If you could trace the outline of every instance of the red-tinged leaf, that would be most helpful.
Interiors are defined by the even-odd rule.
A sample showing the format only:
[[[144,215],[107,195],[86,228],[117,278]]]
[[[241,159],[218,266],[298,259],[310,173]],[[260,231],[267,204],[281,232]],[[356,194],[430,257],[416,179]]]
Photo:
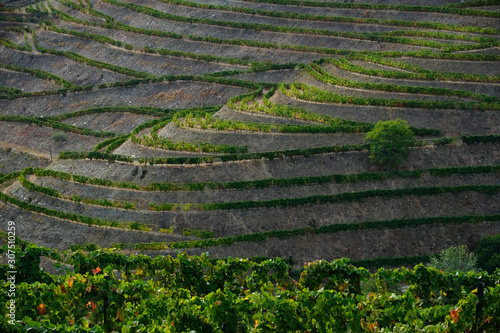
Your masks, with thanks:
[[[117,315],[116,319],[117,319],[122,322],[123,322],[125,318],[124,317],[124,312],[123,308],[119,308],[117,311]]]
[[[96,303],[92,301],[90,301],[85,305],[90,308],[91,308],[91,309],[93,312],[96,308]]]
[[[451,310],[450,313],[450,317],[451,317],[454,324],[456,324],[458,322],[459,318],[459,313],[460,309],[456,310]]]
[[[41,304],[37,306],[37,310],[40,315],[46,315],[47,311],[46,310],[45,304],[43,303],[41,303]]]

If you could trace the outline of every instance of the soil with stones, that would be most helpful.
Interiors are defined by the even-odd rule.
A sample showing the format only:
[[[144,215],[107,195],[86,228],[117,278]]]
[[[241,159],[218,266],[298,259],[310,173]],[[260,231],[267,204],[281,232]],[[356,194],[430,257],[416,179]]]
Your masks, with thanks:
[[[63,95],[55,95],[9,100],[0,100],[0,106],[1,114],[6,115],[41,116],[54,116],[85,109],[103,106],[121,106],[125,105],[136,106],[148,106],[164,108],[189,108],[202,106],[223,105],[232,97],[248,92],[248,90],[239,87],[199,82],[181,81],[169,82],[118,88],[109,88],[78,93],[70,93]]]
[[[173,140],[183,140],[189,142],[208,142],[219,145],[223,144],[230,145],[246,146],[249,152],[258,152],[284,150],[328,146],[359,144],[363,143],[364,133],[271,133],[243,131],[218,131],[214,129],[203,130],[192,128],[178,128],[172,122],[158,132],[158,135]]]
[[[57,25],[58,26],[73,30],[91,32],[96,34],[108,36],[116,40],[133,45],[137,48],[142,48],[146,46],[157,49],[168,49],[201,54],[207,54],[221,57],[236,58],[247,61],[271,62],[278,63],[298,62],[305,63],[324,57],[324,55],[302,52],[272,49],[268,49],[255,47],[234,45],[226,45],[211,43],[193,41],[186,38],[178,39],[164,37],[152,36],[119,30],[103,29],[104,28],[84,26],[63,21],[59,21]]]
[[[0,45],[0,61],[7,64],[21,66],[49,72],[70,82],[77,85],[85,85],[102,84],[120,81],[129,81],[131,77],[99,68],[88,66],[61,56],[50,55],[46,54],[37,54],[20,51],[12,50]]]
[[[321,89],[350,96],[355,96],[367,98],[403,99],[408,100],[423,100],[440,101],[444,100],[455,101],[461,101],[465,102],[470,101],[477,101],[469,98],[464,98],[452,96],[411,93],[386,92],[382,90],[358,88],[351,88],[329,84],[311,77],[307,83],[315,86]],[[344,78],[355,78],[358,82],[360,77],[350,73],[339,69],[335,66],[331,65],[326,66],[328,73],[336,77]]]
[[[54,158],[62,151],[74,150],[77,151],[91,151],[95,145],[105,139],[90,136],[86,136],[68,132],[63,132],[51,128],[21,123],[5,122],[0,122],[0,141],[7,145],[21,148],[36,151],[48,157],[51,151]]]
[[[95,60],[112,64],[120,67],[127,68],[159,76],[168,75],[178,75],[180,72],[184,75],[197,75],[222,71],[228,71],[242,69],[246,69],[247,67],[232,65],[220,64],[203,61],[177,57],[164,56],[157,54],[147,54],[135,51],[130,51],[123,48],[107,45],[91,40],[84,40],[77,37],[47,31],[43,31],[37,34],[37,42],[43,47],[77,53],[85,57]]]
[[[240,39],[283,44],[332,48],[341,49],[378,51],[383,50],[396,50],[405,51],[427,49],[415,46],[390,43],[382,43],[346,38],[299,34],[283,33],[250,30],[246,30],[202,24],[193,24],[156,18],[124,8],[110,5],[106,3],[98,2],[93,5],[95,9],[113,17],[116,20],[128,25],[148,29],[174,32],[183,35],[192,35],[204,37],[216,37],[224,39]]]
[[[393,19],[422,22],[433,22],[449,24],[455,24],[463,26],[475,26],[495,28],[499,26],[500,19],[493,19],[485,17],[471,16],[465,16],[445,13],[401,11],[387,10],[354,9],[350,8],[336,8],[301,6],[283,5],[237,1],[230,1],[228,5],[234,6],[268,10],[273,10],[283,12],[292,12],[304,14],[311,14],[331,16],[343,16],[365,18],[388,19]],[[203,3],[224,4],[228,4],[226,0],[194,0],[194,1]],[[396,4],[402,4],[409,2],[410,0],[401,1],[389,0]],[[377,3],[377,1],[369,2],[365,0],[359,0],[355,2],[368,3]],[[411,1],[412,6],[417,1]],[[378,1],[380,3],[386,3],[386,1]]]
[[[31,154],[23,150],[23,151],[14,148],[8,147],[0,147],[0,173],[7,174],[13,172],[19,171],[28,167],[36,167],[43,168],[47,166],[51,161],[47,158],[43,157],[39,155]]]
[[[117,112],[110,112],[106,113],[90,114],[64,119],[62,122],[72,125],[91,129],[95,131],[102,131],[113,132],[119,134],[128,134],[135,128],[140,125],[155,118],[150,116],[140,114]]]
[[[19,89],[23,92],[28,92],[50,90],[56,90],[62,88],[53,82],[52,82],[32,76],[28,74],[4,69],[0,69],[0,86],[9,87]]]
[[[22,235],[22,239],[36,244],[42,246],[63,250],[69,249],[71,245],[78,244],[86,244],[90,243],[97,244],[107,247],[114,243],[158,242],[167,241],[179,241],[179,236],[166,234],[126,231],[117,229],[100,227],[90,227],[82,224],[72,223],[67,221],[36,214],[5,204],[0,204],[0,227],[6,230],[8,221],[14,221],[16,226],[16,233]]]
[[[448,60],[411,58],[403,57],[403,58],[396,60],[419,66],[425,69],[430,70],[444,72],[466,73],[482,75],[487,75],[500,76],[500,69],[496,62],[477,61],[471,62],[473,61]]]
[[[213,156],[217,156],[217,154],[211,153],[192,152],[188,151],[182,151],[170,150],[157,147],[149,147],[137,144],[127,140],[126,142],[112,152],[115,154],[130,156],[134,158],[144,158],[148,159],[154,157],[190,157]]]
[[[445,136],[500,134],[500,113],[497,111],[475,111],[444,109],[439,110],[435,109],[402,108],[394,107],[364,106],[320,103],[298,100],[285,96],[278,91],[271,99],[274,103],[297,107],[316,113],[353,121],[359,121],[375,123],[379,121],[391,120],[398,118],[408,121],[409,125],[421,128],[433,128],[440,129]]]
[[[500,185],[500,178],[495,174],[476,174],[466,175],[432,176],[425,173],[420,178],[414,179],[395,178],[373,181],[337,183],[333,182],[319,184],[287,186],[271,186],[260,188],[256,188],[232,190],[213,190],[208,187],[199,191],[170,191],[166,192],[129,190],[107,187],[95,186],[45,177],[30,176],[29,180],[39,185],[56,189],[65,196],[76,195],[87,198],[106,198],[118,201],[134,202],[139,209],[149,209],[149,203],[206,203],[215,202],[271,200],[278,198],[296,198],[317,195],[329,195],[352,192],[362,191],[419,187],[457,186],[470,184],[481,185]]]
[[[483,94],[500,97],[500,83],[476,83],[454,82],[433,81],[425,80],[410,80],[394,79],[378,77],[341,70],[333,64],[328,64],[322,67],[330,73],[337,77],[338,77],[359,82],[365,82],[381,84],[390,84],[408,86],[436,87],[441,88],[445,88],[453,90],[464,90],[479,94]],[[471,98],[462,100],[475,100]],[[452,98],[448,97],[446,98],[450,99]]]
[[[370,259],[384,257],[400,257],[407,256],[409,252],[415,255],[433,255],[452,246],[465,245],[470,249],[474,248],[482,237],[489,236],[500,232],[500,224],[492,222],[484,222],[471,224],[453,224],[449,225],[441,224],[391,229],[345,231],[329,234],[307,235],[292,237],[286,239],[270,238],[257,242],[241,242],[227,246],[210,247],[195,249],[183,249],[141,252],[154,257],[161,255],[175,255],[180,250],[192,255],[198,255],[208,252],[212,258],[261,256],[274,258],[275,257],[287,258],[292,255],[297,268],[302,268],[305,263],[313,261],[319,258],[329,261],[347,256],[353,260]]]
[[[154,229],[173,227],[177,234],[184,228],[213,231],[215,237],[220,237],[271,231],[311,227],[315,228],[333,224],[356,223],[368,221],[382,221],[396,219],[406,219],[423,218],[432,216],[492,215],[500,213],[500,207],[495,204],[500,198],[500,194],[489,194],[471,191],[454,194],[447,193],[432,195],[402,195],[390,198],[374,197],[347,202],[296,206],[283,208],[256,208],[245,210],[230,209],[209,211],[197,210],[184,210],[155,212],[109,208],[93,205],[77,204],[68,200],[64,200],[29,191],[16,183],[8,189],[6,193],[21,200],[46,207],[71,213],[117,221],[136,221],[146,224]]]
[[[116,181],[135,182],[140,185],[144,185],[154,182],[221,182],[275,178],[285,178],[339,174],[347,174],[369,172],[382,172],[387,170],[370,162],[368,151],[313,155],[308,157],[299,157],[269,160],[254,160],[231,163],[215,163],[211,165],[191,166],[171,165],[138,166],[138,173],[136,169],[136,165],[103,161],[77,160],[59,160],[50,165],[50,169],[92,177],[103,178]],[[486,144],[462,145],[452,145],[416,148],[411,151],[409,159],[400,166],[399,170],[413,170],[433,168],[496,165],[500,164],[500,144]],[[142,175],[144,169],[148,170]]]

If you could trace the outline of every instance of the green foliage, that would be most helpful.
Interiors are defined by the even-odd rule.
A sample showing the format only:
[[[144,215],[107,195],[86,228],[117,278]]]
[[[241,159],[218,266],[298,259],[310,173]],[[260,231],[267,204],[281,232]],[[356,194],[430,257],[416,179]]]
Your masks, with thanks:
[[[52,127],[50,128],[61,130],[78,134],[99,137],[105,137],[114,136],[114,133],[110,132],[98,131],[94,131],[87,128],[78,127],[74,126],[58,121],[53,118],[33,117],[28,116],[6,115],[0,115],[0,121],[14,122],[18,122],[39,125],[37,126]],[[58,132],[51,135],[51,138],[56,142],[61,142],[66,140],[66,134]]]
[[[399,79],[423,80],[427,80],[431,81],[436,80],[466,81],[475,82],[490,82],[495,83],[500,82],[500,76],[494,76],[463,73],[442,72],[427,70],[419,66],[407,63],[403,61],[396,62],[396,61],[378,56],[367,54],[356,53],[348,56],[347,59],[352,60],[359,60],[405,70],[406,71],[387,70],[383,70],[363,67],[355,65],[345,59],[341,59],[335,64],[343,69],[374,76]],[[318,63],[322,63],[320,60]]]
[[[370,158],[373,162],[384,165],[389,170],[399,165],[408,157],[410,150],[409,148],[416,143],[414,136],[407,124],[407,122],[400,119],[388,121],[379,121],[375,126],[372,131],[368,132],[364,140],[370,143]]]
[[[443,250],[438,256],[432,256],[428,265],[429,267],[433,267],[440,270],[451,273],[457,271],[467,272],[472,271],[477,271],[477,258],[475,254],[468,251],[467,247],[463,245],[457,246],[459,247],[452,246],[447,249]]]
[[[287,18],[301,20],[354,23],[365,24],[372,24],[409,27],[417,27],[429,29],[435,29],[467,32],[490,33],[496,33],[495,29],[482,28],[470,26],[463,26],[431,22],[420,22],[389,19],[382,19],[366,18],[352,17],[334,16],[318,15],[302,13],[297,13],[286,11],[268,10],[256,9],[245,7],[236,7],[224,5],[204,4],[182,0],[161,0],[162,2],[198,8],[209,9],[224,11],[281,18]],[[308,1],[307,3],[312,3]]]
[[[382,270],[370,275],[365,268],[357,268],[347,259],[339,259],[331,262],[319,261],[306,264],[298,282],[290,278],[287,263],[278,258],[258,262],[247,259],[229,258],[222,260],[211,259],[206,254],[196,257],[180,253],[176,258],[161,256],[155,258],[139,255],[126,256],[112,251],[97,250],[85,254],[80,251],[68,253],[76,271],[46,282],[23,283],[16,286],[16,316],[23,319],[17,324],[26,331],[89,332],[133,332],[137,331],[180,332],[297,332],[337,332],[341,331],[373,332],[379,329],[386,331],[458,332],[471,331],[475,324],[475,309],[478,302],[484,307],[477,321],[480,332],[494,333],[499,322],[498,275],[467,273],[449,274],[419,265],[412,269]],[[384,286],[388,280],[396,286],[404,281],[409,285],[406,292],[389,292]],[[474,290],[479,279],[486,284],[484,299],[479,300]],[[4,309],[8,301],[8,283],[1,286],[0,305]],[[371,279],[376,287],[374,292],[363,292],[360,287]],[[6,317],[2,316],[1,325],[7,326]],[[37,247],[30,247],[27,252],[35,252]]]
[[[395,92],[411,94],[428,94],[448,96],[454,96],[464,98],[471,98],[486,102],[497,102],[500,100],[495,97],[463,90],[454,90],[446,88],[434,87],[411,86],[394,84],[385,84],[365,82],[360,82],[333,76],[321,67],[318,62],[314,62],[308,67],[308,71],[311,75],[320,80],[334,85],[373,90]],[[344,59],[338,60],[334,58],[328,58],[326,61],[342,69],[349,70],[356,70],[363,72],[360,67],[352,66]]]
[[[475,253],[477,257],[477,261],[478,267],[487,271],[490,273],[494,272],[496,269],[500,268],[500,234],[496,234],[491,236],[483,237],[479,242],[475,250]]]
[[[67,138],[66,134],[60,132],[56,132],[51,135],[51,139],[55,141],[56,142],[61,143],[59,142],[64,142],[68,139]]]
[[[500,189],[500,185],[460,185],[462,186],[436,187],[418,187],[397,189],[385,190],[373,190],[354,192],[349,192],[332,195],[315,195],[306,197],[274,199],[268,200],[222,202],[191,204],[162,204],[150,203],[150,209],[158,211],[163,210],[172,210],[178,207],[184,210],[198,209],[199,210],[218,210],[241,209],[284,207],[292,207],[310,204],[324,204],[329,203],[358,201],[366,198],[375,197],[396,197],[404,195],[434,195],[446,193],[459,193],[469,191],[473,191],[484,192],[490,194],[497,193]]]
[[[446,13],[460,15],[482,16],[491,17],[500,17],[500,13],[496,12],[479,10],[466,9],[460,8],[461,6],[435,6],[405,5],[377,4],[350,2],[330,2],[306,0],[243,0],[247,2],[264,3],[296,6],[317,7],[338,8],[361,9],[382,10],[413,11],[411,12],[429,12]],[[468,6],[469,2],[464,2],[462,6]]]
[[[466,145],[467,144],[488,143],[496,143],[500,142],[500,135],[471,135],[469,136],[462,136],[460,137]]]
[[[211,238],[214,236],[214,232],[213,231],[209,231],[192,229],[184,228],[182,234],[185,236],[189,236],[191,235],[202,238]]]
[[[243,242],[259,242],[264,241],[269,238],[278,238],[283,239],[312,234],[326,234],[335,233],[343,231],[350,231],[372,229],[386,229],[412,227],[423,225],[448,224],[476,223],[488,221],[493,222],[500,221],[500,215],[466,216],[441,217],[433,217],[410,219],[397,219],[386,221],[366,221],[358,223],[335,224],[327,225],[317,228],[305,228],[285,230],[277,230],[266,232],[241,235],[192,241],[168,242],[131,244],[112,244],[113,247],[124,249],[129,248],[139,250],[187,249],[188,248],[203,248],[217,246],[227,246]],[[428,261],[428,257],[412,259],[403,259],[382,258],[374,263],[361,261],[362,264],[366,264],[371,267],[373,266],[414,264]]]
[[[206,188],[214,190],[237,189],[265,188],[272,186],[280,186],[284,187],[316,184],[373,181],[388,179],[420,178],[423,172],[428,171],[431,176],[440,176],[488,173],[498,173],[500,170],[500,166],[479,166],[475,167],[465,167],[433,168],[425,170],[403,171],[351,174],[346,175],[342,174],[320,176],[285,178],[273,178],[257,180],[243,181],[219,182],[179,183],[151,183],[147,185],[140,186],[134,183],[116,182],[107,179],[91,178],[83,176],[70,174],[59,171],[55,171],[48,169],[34,169],[34,174],[39,177],[51,177],[67,181],[72,180],[79,183],[112,187],[116,188],[133,189],[145,191],[200,191]]]
[[[326,103],[334,103],[358,105],[370,105],[375,106],[398,107],[419,108],[430,109],[451,109],[484,111],[485,110],[500,110],[500,102],[470,102],[450,101],[407,99],[367,98],[343,95],[333,92],[320,89],[306,84],[298,83],[292,84],[281,84],[280,89],[284,95],[304,100]]]
[[[440,48],[444,48],[449,51],[461,50],[463,46],[450,45],[437,42],[431,40],[413,39],[406,37],[402,37],[369,33],[365,33],[338,31],[319,29],[303,28],[299,27],[243,22],[225,21],[206,18],[200,18],[189,16],[181,16],[157,10],[152,8],[130,3],[126,3],[116,0],[103,0],[105,2],[158,18],[174,21],[204,24],[218,26],[261,31],[267,31],[291,33],[295,33],[332,36],[357,39],[376,41],[381,39],[385,42],[389,42]],[[479,46],[473,45],[474,46],[466,45],[467,49],[480,47],[481,43]],[[491,42],[487,44],[494,44],[497,42]]]

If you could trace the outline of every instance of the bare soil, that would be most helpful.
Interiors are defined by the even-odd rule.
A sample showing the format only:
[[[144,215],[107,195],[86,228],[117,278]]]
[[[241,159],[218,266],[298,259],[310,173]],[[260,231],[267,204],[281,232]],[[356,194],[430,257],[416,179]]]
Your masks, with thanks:
[[[0,100],[0,106],[1,114],[8,115],[41,116],[54,116],[100,106],[120,106],[124,105],[147,106],[166,108],[185,108],[225,104],[232,97],[247,92],[247,89],[231,86],[199,82],[181,81],[163,83],[147,84],[121,88],[110,88],[63,95],[55,95],[27,98],[21,98],[13,100]]]
[[[215,144],[219,144],[247,146],[249,152],[258,152],[282,150],[327,146],[357,144],[362,144],[365,133],[271,133],[243,131],[234,132],[230,131],[205,130],[188,128],[182,129],[177,127],[171,123],[158,132],[160,136],[174,140],[183,140],[189,142],[209,142]]]
[[[375,181],[337,183],[328,183],[298,186],[272,186],[261,188],[234,190],[212,190],[207,187],[201,191],[175,191],[167,192],[130,190],[88,185],[74,182],[60,180],[52,178],[29,176],[31,181],[43,186],[56,189],[66,196],[78,195],[82,197],[93,198],[106,198],[121,201],[135,202],[138,209],[149,210],[149,203],[198,203],[269,200],[280,198],[296,198],[317,195],[325,195],[381,189],[392,189],[418,187],[445,186],[455,186],[471,184],[480,185],[500,185],[500,178],[495,174],[473,174],[467,175],[433,176],[424,173],[423,177],[416,179],[408,179],[398,178]]]
[[[1,36],[3,38],[9,39],[10,40],[16,44],[22,46],[26,46],[23,34],[15,31],[10,31],[6,29],[11,28],[17,24],[13,24],[10,22],[0,22],[0,28],[2,29]]]
[[[300,107],[312,112],[348,120],[369,122],[374,123],[381,121],[399,118],[408,121],[409,125],[424,128],[433,128],[440,129],[444,136],[500,134],[500,113],[497,111],[473,111],[444,109],[440,110],[369,106],[361,106],[336,104],[318,103],[293,99],[283,95],[278,91],[272,98],[273,102],[286,105]]]
[[[344,16],[366,18],[389,19],[396,19],[409,21],[430,22],[434,22],[450,24],[455,24],[463,26],[477,26],[494,28],[499,26],[499,20],[485,17],[466,16],[442,13],[419,12],[384,10],[375,10],[317,7],[284,5],[280,5],[263,3],[256,3],[240,1],[214,0],[204,1],[206,0],[193,0],[197,2],[219,4],[224,4],[241,7],[288,12],[293,12],[305,14],[310,14],[334,16]],[[389,0],[391,4],[409,4],[413,5],[421,1],[405,0],[403,1]],[[358,0],[355,2],[366,3],[389,3],[386,1],[374,1]],[[439,0],[434,2],[439,3],[444,2]]]
[[[230,76],[230,78],[233,78],[248,81],[255,82],[284,83],[289,83],[300,82],[300,79],[307,73],[303,70],[277,70],[275,71],[270,71],[258,73],[247,73]]]
[[[152,36],[117,30],[106,29],[98,27],[89,27],[63,21],[59,21],[57,25],[68,29],[80,31],[85,31],[107,36],[119,41],[133,45],[137,48],[142,48],[146,46],[157,49],[169,49],[204,54],[208,54],[223,57],[236,58],[248,61],[270,62],[281,63],[296,62],[309,63],[310,61],[324,57],[324,55],[311,53],[262,48],[245,46],[231,45],[224,45],[212,43],[192,41],[186,38],[180,39],[176,39],[164,37]]]
[[[171,14],[180,16],[232,22],[249,23],[300,28],[328,30],[333,31],[377,32],[382,32],[398,30],[405,30],[408,28],[398,27],[383,26],[372,24],[366,24],[344,23],[319,21],[305,20],[287,19],[239,13],[227,11],[213,10],[197,8],[196,10],[192,7],[187,6],[175,5],[161,2],[148,0],[127,0],[123,2],[145,6]]]
[[[25,168],[30,167],[38,167],[43,168],[47,166],[50,162],[50,160],[41,156],[28,153],[20,150],[2,146],[0,149],[0,173],[7,174],[12,172],[19,171]]]
[[[500,6],[496,5],[490,5],[492,6],[488,6],[472,7],[468,9],[471,9],[479,10],[494,11],[500,11]]]
[[[493,47],[491,48],[487,48],[478,50],[464,51],[460,53],[478,54],[483,54],[496,55],[500,55],[500,48],[498,47]]]
[[[75,18],[84,20],[92,22],[102,23],[106,23],[104,19],[91,15],[86,15],[82,12],[78,10],[74,10],[64,5],[57,1],[50,1],[51,5],[57,10],[61,11]]]
[[[443,6],[448,4],[457,3],[461,2],[461,0],[373,0],[369,2],[372,4],[382,4],[397,5],[402,4],[406,5],[431,6]],[[215,4],[220,4],[236,6],[240,6],[242,7],[250,3],[239,0],[193,0],[193,2],[197,2]],[[342,0],[316,0],[316,2],[337,3],[342,3],[346,1]],[[367,3],[366,0],[350,0],[349,3]]]
[[[5,145],[21,148],[34,151],[49,157],[51,149],[54,159],[62,151],[72,150],[81,151],[91,151],[95,145],[104,139],[67,132],[63,132],[66,139],[62,142],[57,142],[50,137],[56,133],[61,133],[61,131],[46,127],[21,123],[5,122],[0,122],[0,142]]]
[[[190,166],[169,165],[139,166],[138,173],[135,165],[91,160],[59,160],[50,165],[50,169],[92,177],[103,178],[119,181],[134,182],[143,185],[155,182],[222,182],[244,180],[275,178],[284,178],[370,172],[382,172],[386,169],[370,163],[368,150],[361,152],[353,152],[322,154],[305,157],[299,157],[269,160],[255,160],[231,163],[216,163],[212,165]],[[452,145],[416,148],[410,154],[409,159],[400,166],[400,170],[411,170],[433,168],[490,165],[496,165],[500,163],[500,144],[477,144],[475,145]],[[143,176],[143,169],[147,170]]]
[[[378,64],[366,61],[358,60],[349,60],[350,63],[366,68],[379,70],[403,72],[404,73],[411,73],[412,71],[402,69],[394,67]]]
[[[219,64],[185,58],[165,56],[154,54],[147,54],[107,45],[90,40],[84,40],[73,36],[46,31],[37,34],[37,40],[40,45],[48,48],[74,52],[91,59],[112,64],[118,66],[152,74],[157,76],[168,75],[177,75],[181,73],[185,75],[199,75],[205,73],[243,69],[248,68],[234,65]]]
[[[119,134],[125,134],[130,133],[133,129],[142,124],[156,118],[149,116],[140,114],[115,112],[91,114],[65,119],[62,122],[72,125],[91,129],[96,131],[103,130],[101,131],[113,132]]]
[[[216,154],[181,151],[170,150],[166,149],[149,147],[137,144],[128,140],[119,147],[112,152],[120,155],[130,156],[134,158],[140,158],[163,157],[189,157],[212,156],[216,156]]]
[[[369,90],[361,88],[352,88],[336,86],[324,83],[311,77],[313,79],[307,84],[312,84],[322,89],[350,96],[356,96],[368,98],[406,99],[431,100],[441,100],[464,101],[476,101],[469,98],[464,98],[452,96],[437,95],[425,94],[388,92],[373,89]],[[380,83],[385,81],[372,78],[363,77],[363,80],[360,80],[360,76],[344,71],[333,65],[329,64],[323,66],[327,72],[337,77],[350,79],[356,81],[365,81],[369,82]],[[407,82],[402,82],[399,84],[404,84]],[[318,83],[314,83],[315,80]]]
[[[469,91],[474,93],[492,95],[490,96],[500,97],[500,83],[477,83],[441,81],[417,80],[408,80],[384,78],[346,71],[339,68],[332,64],[325,64],[323,68],[334,75],[343,78],[359,82],[365,82],[381,84],[391,84],[409,86],[436,87],[441,88],[445,88],[453,90],[462,90]],[[446,97],[447,99],[451,99],[453,97]],[[464,101],[473,99],[464,99]]]
[[[71,245],[92,243],[101,245],[107,247],[113,243],[157,242],[179,240],[176,235],[153,233],[135,232],[109,228],[97,227],[91,227],[41,215],[22,210],[7,204],[0,204],[0,226],[6,230],[8,221],[14,221],[16,225],[16,233],[22,235],[22,239],[32,242],[38,245],[63,250],[69,249]]]
[[[12,50],[0,45],[0,62],[12,65],[16,65],[46,71],[62,78],[76,85],[86,85],[101,84],[122,81],[129,81],[132,77],[85,65],[74,61],[64,57],[44,54],[37,54],[21,51]]]
[[[406,256],[410,253],[414,255],[433,255],[452,246],[465,245],[471,250],[475,248],[480,239],[500,232],[500,224],[491,222],[482,222],[473,224],[429,225],[396,229],[345,231],[331,234],[309,235],[291,237],[286,239],[270,238],[260,242],[243,242],[228,246],[223,246],[194,249],[181,249],[191,255],[198,255],[208,252],[212,258],[261,256],[274,258],[275,257],[287,258],[292,255],[297,268],[302,268],[304,264],[321,258],[328,261],[340,258],[348,257],[354,260],[370,259],[384,257],[399,257]],[[172,250],[141,252],[154,257],[158,255],[170,255],[175,256],[178,250]]]
[[[214,114],[214,118],[226,119],[229,120],[249,122],[253,123],[276,124],[290,124],[301,125],[318,124],[318,122],[309,121],[303,120],[280,117],[272,115],[268,115],[264,113],[257,113],[238,110],[233,109],[226,105]],[[259,104],[263,101],[258,100]]]
[[[231,28],[200,24],[192,24],[174,21],[170,21],[153,17],[124,8],[114,6],[104,3],[97,2],[93,5],[96,10],[101,11],[113,17],[117,20],[128,25],[149,29],[174,32],[184,35],[192,35],[206,37],[216,37],[224,39],[241,39],[257,41],[262,41],[281,44],[324,47],[342,49],[379,51],[380,50],[397,50],[406,51],[423,49],[420,47],[388,43],[381,43],[344,38],[310,35],[305,35],[286,33],[279,33]]]
[[[53,82],[37,78],[28,74],[23,73],[9,70],[5,69],[0,69],[0,86],[3,86],[20,89],[24,92],[28,92],[60,89],[61,87]]]
[[[304,205],[284,208],[258,208],[246,210],[201,211],[195,210],[167,212],[154,212],[114,209],[91,205],[76,204],[73,202],[51,197],[39,193],[27,191],[17,183],[8,189],[8,194],[25,201],[30,201],[35,204],[77,214],[119,221],[136,221],[144,223],[155,229],[173,227],[177,234],[184,228],[214,231],[215,237],[219,237],[277,230],[282,230],[309,227],[319,227],[332,224],[353,223],[368,221],[379,221],[395,219],[406,219],[436,216],[486,215],[500,213],[500,207],[495,204],[500,198],[500,194],[489,195],[484,193],[474,192],[465,192],[457,194],[417,195],[411,195],[388,198],[374,197],[352,202],[343,202],[327,204]]]
[[[483,61],[479,62],[452,60],[424,59],[404,57],[396,61],[405,62],[419,66],[425,69],[444,72],[468,73],[472,74],[487,75],[500,76],[500,69],[497,62],[489,62]]]

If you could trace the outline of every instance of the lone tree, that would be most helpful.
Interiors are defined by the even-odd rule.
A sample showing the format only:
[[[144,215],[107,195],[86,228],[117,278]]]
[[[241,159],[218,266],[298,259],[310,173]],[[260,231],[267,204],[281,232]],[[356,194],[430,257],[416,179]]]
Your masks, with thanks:
[[[409,147],[415,144],[416,140],[413,133],[407,124],[407,122],[400,119],[395,120],[385,121],[379,121],[372,130],[368,132],[364,140],[370,144],[370,158],[373,162],[387,166],[387,171],[400,164],[409,156]]]

